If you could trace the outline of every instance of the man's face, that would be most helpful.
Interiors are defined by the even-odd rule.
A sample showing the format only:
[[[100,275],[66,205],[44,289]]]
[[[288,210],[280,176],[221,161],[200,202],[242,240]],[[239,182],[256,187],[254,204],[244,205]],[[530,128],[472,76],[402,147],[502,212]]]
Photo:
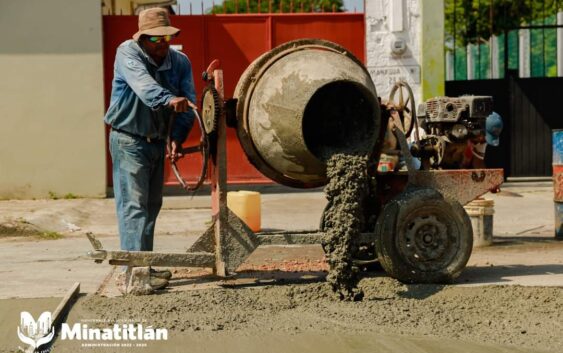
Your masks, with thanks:
[[[486,141],[486,135],[484,134],[480,134],[476,136],[475,136],[472,138],[471,139],[472,143],[477,144],[485,143]]]
[[[170,44],[169,42],[174,36],[149,36],[143,35],[140,40],[141,44],[145,50],[148,55],[157,60],[163,60],[166,56],[168,52]]]

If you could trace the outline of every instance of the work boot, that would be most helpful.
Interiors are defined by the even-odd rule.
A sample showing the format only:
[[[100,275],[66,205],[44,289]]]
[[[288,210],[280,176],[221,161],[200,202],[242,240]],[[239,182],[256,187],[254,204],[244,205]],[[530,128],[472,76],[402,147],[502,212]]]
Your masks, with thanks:
[[[172,275],[171,271],[167,270],[157,270],[151,267],[150,269],[150,273],[151,277],[153,277],[168,280],[172,277]]]
[[[148,267],[135,267],[131,269],[131,275],[127,289],[127,294],[140,295],[145,295],[152,294],[155,290],[151,284],[152,280],[149,269]]]
[[[163,289],[168,286],[169,283],[167,279],[156,277],[151,273],[150,278],[150,286],[151,286],[153,290],[158,290]]]
[[[131,276],[131,270],[129,269],[120,269],[115,278],[116,286],[118,290],[121,294],[126,294],[128,293],[128,289],[129,283]]]
[[[119,291],[123,294],[144,295],[152,294],[155,290],[159,290],[164,288],[168,285],[168,281],[165,279],[153,276],[149,267],[129,267],[127,270],[119,274],[116,279]]]

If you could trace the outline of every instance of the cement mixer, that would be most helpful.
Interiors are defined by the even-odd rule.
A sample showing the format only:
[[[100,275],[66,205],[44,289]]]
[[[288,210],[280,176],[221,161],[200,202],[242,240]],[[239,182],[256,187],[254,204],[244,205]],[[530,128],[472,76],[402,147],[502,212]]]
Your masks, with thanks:
[[[387,273],[401,281],[411,283],[448,282],[457,277],[468,262],[472,247],[472,231],[469,219],[462,206],[490,190],[496,189],[503,181],[503,170],[416,170],[406,139],[416,122],[412,92],[401,82],[395,91],[407,88],[407,100],[400,94],[398,103],[381,101],[366,67],[346,49],[334,43],[316,39],[304,39],[286,43],[258,57],[241,76],[232,99],[225,100],[223,89],[223,72],[218,61],[214,61],[203,75],[206,85],[197,117],[202,131],[200,145],[184,148],[184,153],[201,153],[204,161],[200,177],[194,182],[186,181],[174,163],[173,169],[182,186],[190,191],[201,185],[207,171],[207,157],[209,155],[213,224],[185,253],[130,252],[104,250],[100,242],[90,235],[90,240],[94,249],[88,255],[97,262],[107,261],[115,265],[144,266],[201,267],[212,268],[217,276],[224,277],[235,274],[238,266],[260,245],[319,244],[326,228],[322,215],[319,229],[299,232],[254,233],[226,206],[226,132],[228,128],[236,129],[239,141],[250,162],[265,176],[280,184],[297,188],[314,188],[327,184],[326,161],[333,154],[343,152],[359,152],[370,156],[366,172],[370,181],[369,197],[364,201],[364,224],[361,234],[353,240],[358,253],[352,254],[358,264],[379,262]],[[378,172],[378,163],[386,135],[392,134],[397,142],[397,150],[407,165],[404,171]]]

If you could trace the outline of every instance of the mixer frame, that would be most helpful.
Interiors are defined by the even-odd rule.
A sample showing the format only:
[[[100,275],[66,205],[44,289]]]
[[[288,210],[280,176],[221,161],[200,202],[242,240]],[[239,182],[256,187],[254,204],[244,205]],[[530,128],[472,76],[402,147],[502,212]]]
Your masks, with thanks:
[[[166,253],[142,251],[119,251],[105,250],[100,242],[92,234],[88,234],[93,250],[88,252],[88,256],[98,263],[106,261],[111,265],[181,267],[192,267],[211,268],[217,276],[224,278],[235,275],[237,269],[258,246],[263,245],[320,244],[324,233],[320,230],[265,232],[255,233],[227,207],[227,158],[226,137],[228,126],[227,109],[219,109],[216,119],[216,127],[209,139],[210,147],[210,173],[213,223],[185,253]],[[414,168],[404,133],[399,129],[394,129],[394,133],[398,140],[403,154],[406,158],[408,171],[398,172],[376,173],[377,183],[376,202],[379,210],[409,187],[428,188],[435,189],[447,200],[455,200],[463,205],[491,190],[497,189],[504,179],[502,169],[450,170],[419,171]],[[223,74],[219,60],[214,60],[204,74],[204,79],[219,93],[219,101],[227,107],[230,103],[224,101]],[[363,233],[354,241],[357,245],[375,243],[378,235],[374,231]]]

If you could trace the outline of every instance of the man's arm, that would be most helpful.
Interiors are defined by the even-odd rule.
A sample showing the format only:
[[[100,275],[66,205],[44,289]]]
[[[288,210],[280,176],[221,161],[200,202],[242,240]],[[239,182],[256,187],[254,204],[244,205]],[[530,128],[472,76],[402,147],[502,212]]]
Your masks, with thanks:
[[[146,105],[153,110],[157,110],[168,105],[174,96],[170,91],[160,85],[149,73],[146,65],[136,53],[132,52],[126,47],[119,47],[116,54],[115,65],[117,71],[140,99]]]
[[[193,126],[195,117],[193,112],[190,108],[187,112],[177,114],[171,133],[171,139],[181,144],[184,142]],[[180,95],[187,98],[190,102],[195,103],[196,101],[196,96],[191,65],[187,58],[182,56],[182,63],[180,81]]]

